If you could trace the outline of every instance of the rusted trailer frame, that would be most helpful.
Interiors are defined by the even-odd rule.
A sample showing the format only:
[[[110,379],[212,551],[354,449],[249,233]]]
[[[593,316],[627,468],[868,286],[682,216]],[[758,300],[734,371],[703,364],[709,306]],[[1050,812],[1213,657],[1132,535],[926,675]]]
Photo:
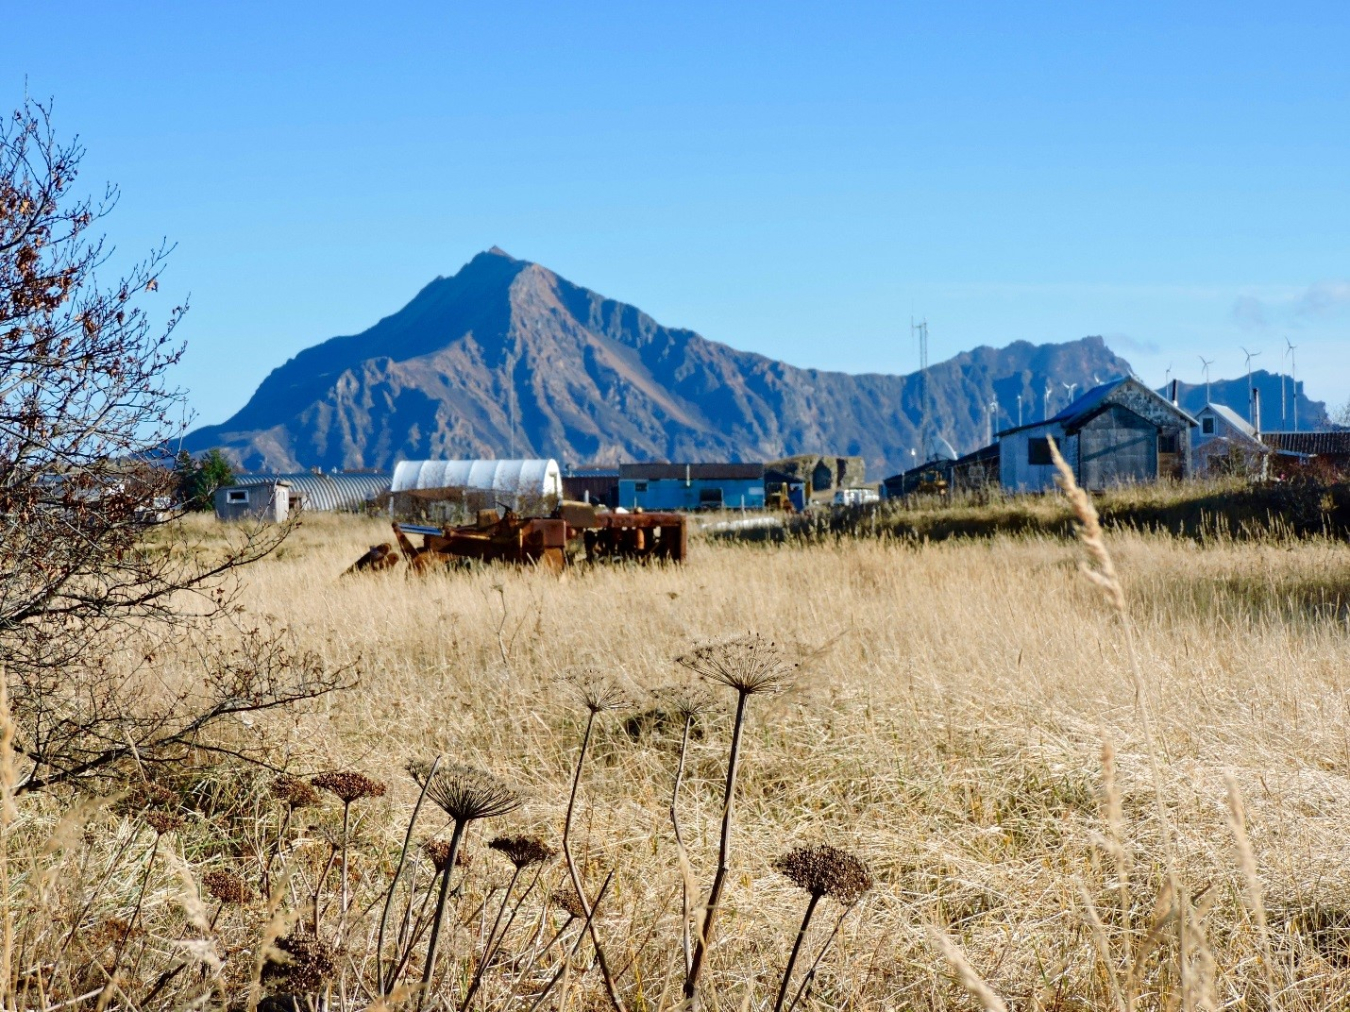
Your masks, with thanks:
[[[397,523],[392,524],[401,551],[416,572],[462,559],[536,564],[560,573],[568,562],[569,547],[584,548],[587,561],[621,560],[650,561],[656,559],[682,562],[688,550],[686,517],[677,513],[616,513],[600,511],[587,504],[563,502],[550,518],[523,518],[509,511],[499,518],[495,511],[483,511],[476,524],[441,528]],[[408,535],[422,535],[424,544],[415,547]]]

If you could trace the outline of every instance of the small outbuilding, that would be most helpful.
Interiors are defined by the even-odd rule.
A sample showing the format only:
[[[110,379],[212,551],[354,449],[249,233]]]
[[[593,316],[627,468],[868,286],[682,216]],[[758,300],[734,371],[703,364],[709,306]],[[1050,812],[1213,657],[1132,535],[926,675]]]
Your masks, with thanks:
[[[213,500],[214,510],[218,519],[226,521],[255,520],[275,522],[284,522],[290,515],[291,503],[289,483],[285,480],[275,479],[270,481],[224,486],[216,490]]]
[[[1081,487],[1095,491],[1125,484],[1154,482],[1163,479],[1182,479],[1194,472],[1191,465],[1191,430],[1200,425],[1193,416],[1131,376],[1093,388],[1051,419],[999,432],[1000,483],[1009,492],[1045,491],[1054,487],[1055,470],[1049,444],[1053,438]]]
[[[618,487],[620,472],[619,467],[569,467],[564,470],[562,477],[563,496],[566,500],[590,503],[607,506],[612,508],[618,505]]]
[[[765,466],[761,463],[648,463],[620,465],[618,506],[648,510],[743,509],[762,509],[765,505]]]
[[[302,509],[308,512],[362,512],[372,507],[389,488],[390,476],[387,472],[315,472],[236,475],[235,485],[240,486],[268,486],[283,482],[289,487],[289,507],[291,511]]]
[[[1259,437],[1272,454],[1271,466],[1289,474],[1311,470],[1328,477],[1339,478],[1350,477],[1350,430],[1332,430],[1327,431],[1264,432]]]

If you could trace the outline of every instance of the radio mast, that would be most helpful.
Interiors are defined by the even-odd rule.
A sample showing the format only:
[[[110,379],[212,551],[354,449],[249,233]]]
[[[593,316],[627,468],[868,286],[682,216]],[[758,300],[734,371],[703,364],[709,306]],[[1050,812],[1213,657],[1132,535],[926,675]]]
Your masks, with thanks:
[[[918,343],[920,386],[920,442],[925,464],[930,459],[933,443],[931,436],[931,406],[929,381],[928,332],[926,319],[917,323],[911,317],[911,331]]]

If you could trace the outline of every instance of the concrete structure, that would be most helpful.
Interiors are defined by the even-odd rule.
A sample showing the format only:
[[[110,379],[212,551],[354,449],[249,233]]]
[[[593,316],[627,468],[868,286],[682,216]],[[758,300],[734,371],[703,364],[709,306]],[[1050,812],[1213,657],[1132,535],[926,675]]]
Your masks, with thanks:
[[[497,459],[404,461],[396,464],[389,490],[390,509],[396,516],[442,523],[461,523],[475,516],[481,510],[504,506],[523,515],[541,517],[551,514],[563,496],[562,474],[557,462],[551,459],[498,460]]]
[[[1008,492],[1046,491],[1053,488],[1055,471],[1048,447],[1052,437],[1083,488],[1096,491],[1124,484],[1184,478],[1191,474],[1191,429],[1199,426],[1196,419],[1131,376],[1093,388],[1052,419],[999,432],[999,481]]]
[[[866,470],[864,458],[857,456],[834,456],[814,454],[801,454],[770,463],[767,468],[810,483],[812,493],[818,493],[846,487],[860,487],[866,485]]]
[[[256,520],[282,522],[288,519],[291,507],[289,483],[283,480],[271,480],[247,484],[239,484],[218,488],[214,495],[213,504],[217,518],[225,521]]]
[[[621,464],[618,506],[648,510],[677,510],[734,508],[761,509],[765,506],[765,466],[760,463]]]

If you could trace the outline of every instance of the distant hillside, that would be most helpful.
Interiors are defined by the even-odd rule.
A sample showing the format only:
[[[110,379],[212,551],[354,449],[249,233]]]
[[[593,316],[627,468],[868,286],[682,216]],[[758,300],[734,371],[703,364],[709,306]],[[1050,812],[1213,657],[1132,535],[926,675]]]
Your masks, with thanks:
[[[807,451],[863,456],[872,480],[909,466],[919,445],[921,385],[917,376],[855,375],[800,368],[704,339],[693,331],[664,327],[634,307],[614,301],[494,248],[477,256],[454,276],[432,281],[404,308],[357,335],[333,338],[302,352],[270,374],[245,406],[225,423],[196,430],[185,443],[192,451],[221,446],[246,469],[389,467],[400,458],[548,455],[571,463],[643,460],[773,459]],[[1040,417],[1045,387],[1050,383],[1052,413],[1068,402],[1067,383],[1079,391],[1130,369],[1098,336],[1062,344],[980,347],[930,368],[934,429],[963,453],[985,443],[990,403],[998,402],[997,429],[1016,424],[1020,393],[1026,422]]]
[[[1295,417],[1294,402],[1295,398],[1294,385],[1287,376],[1281,377],[1262,370],[1253,373],[1252,383],[1261,393],[1261,427],[1263,431],[1293,430]],[[1215,380],[1210,385],[1210,396],[1215,403],[1226,405],[1237,412],[1245,419],[1249,419],[1249,404],[1246,375],[1235,379]],[[1309,400],[1304,393],[1303,384],[1300,380],[1297,395],[1297,423],[1300,430],[1328,428],[1330,421],[1326,402]],[[1193,414],[1203,408],[1206,402],[1206,387],[1203,383],[1195,385],[1180,383],[1178,397],[1181,406]],[[1159,392],[1171,396],[1165,388],[1159,388]],[[1281,382],[1284,388],[1282,405]]]

